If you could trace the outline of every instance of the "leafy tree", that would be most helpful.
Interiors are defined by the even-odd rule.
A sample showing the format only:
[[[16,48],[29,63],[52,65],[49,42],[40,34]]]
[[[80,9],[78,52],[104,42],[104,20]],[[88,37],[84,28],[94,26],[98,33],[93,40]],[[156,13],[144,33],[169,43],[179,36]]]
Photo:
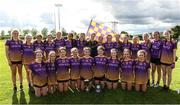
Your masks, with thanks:
[[[11,35],[11,31],[13,30],[8,30],[8,35]]]
[[[54,36],[55,36],[56,32],[56,30],[54,29],[49,32]]]
[[[41,30],[41,34],[45,37],[47,37],[48,31],[49,30],[45,27]]]
[[[33,28],[32,27],[31,33],[34,38],[38,32],[37,29]]]
[[[24,36],[30,32],[30,30],[28,29],[24,29],[23,32],[23,36]]]
[[[63,37],[67,37],[67,33],[68,34],[65,29],[66,28],[62,28],[62,35]]]
[[[125,31],[121,31],[121,34],[127,34],[129,33]]]
[[[1,37],[4,37],[5,33],[5,31],[3,29],[1,32]]]
[[[178,25],[177,25],[174,27],[170,29],[173,31],[173,38],[177,38],[175,39],[179,38],[180,34],[180,26]]]

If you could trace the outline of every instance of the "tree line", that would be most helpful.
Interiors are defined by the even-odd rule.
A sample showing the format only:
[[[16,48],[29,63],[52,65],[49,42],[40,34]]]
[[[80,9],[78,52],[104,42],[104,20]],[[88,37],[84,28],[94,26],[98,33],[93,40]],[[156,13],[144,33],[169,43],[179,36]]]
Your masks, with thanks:
[[[29,29],[18,30],[20,31],[20,38],[23,39],[25,38],[23,37],[27,34],[31,34],[35,39],[36,34],[40,33],[42,34],[44,38],[46,38],[48,34],[52,34],[54,37],[56,33],[56,30],[55,29],[49,30],[47,29],[49,28],[44,27],[40,32],[36,29],[35,28]],[[174,26],[173,28],[171,28],[173,36],[174,39],[178,39],[180,35],[180,25],[178,25]],[[5,30],[2,30],[0,35],[0,39],[2,40],[5,39],[9,39],[11,36],[11,31],[13,30],[8,30],[7,34],[6,35]],[[62,32],[62,36],[65,37],[66,37],[68,33],[67,33],[65,29],[63,27]],[[141,40],[142,38],[142,34],[137,34],[137,37],[138,35]],[[126,31],[122,31],[121,34],[127,34],[127,33]],[[75,32],[73,32],[74,36],[76,37],[78,34]],[[130,35],[130,38],[134,37],[132,36],[134,35]],[[151,35],[152,35],[152,33],[148,33]],[[163,33],[162,31],[161,33]]]

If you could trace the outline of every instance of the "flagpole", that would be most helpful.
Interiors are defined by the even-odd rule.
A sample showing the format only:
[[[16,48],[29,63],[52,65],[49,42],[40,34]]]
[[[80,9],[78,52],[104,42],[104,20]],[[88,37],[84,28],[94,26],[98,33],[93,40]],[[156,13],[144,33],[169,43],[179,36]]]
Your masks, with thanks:
[[[88,31],[87,29],[86,36],[87,34],[92,22],[92,18],[89,24]]]

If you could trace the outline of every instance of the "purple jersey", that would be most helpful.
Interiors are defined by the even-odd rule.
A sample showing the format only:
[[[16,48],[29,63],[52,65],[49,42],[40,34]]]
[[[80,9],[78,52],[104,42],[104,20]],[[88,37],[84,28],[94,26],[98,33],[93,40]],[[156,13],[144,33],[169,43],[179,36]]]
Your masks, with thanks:
[[[84,41],[77,40],[77,47],[78,49],[82,49],[87,45],[87,41],[83,40]]]
[[[68,80],[70,78],[69,71],[70,63],[68,58],[63,59],[59,58],[55,60],[57,61],[56,62],[55,65],[56,63],[57,73],[57,80],[59,81],[64,80]]]
[[[66,50],[67,52],[67,56],[70,57],[71,55],[71,48],[75,47],[75,45],[74,45],[76,41],[73,39],[71,40],[66,40],[65,43]]]
[[[46,63],[46,67],[48,78],[48,85],[55,85],[57,81],[56,76],[56,68],[55,63],[46,62],[48,63]]]
[[[106,70],[107,62],[107,58],[105,57],[100,57],[96,56],[94,59],[94,67],[95,65],[94,70],[94,76],[96,77],[100,77],[104,76]]]
[[[71,79],[74,80],[81,78],[80,77],[80,59],[78,58],[71,58],[69,59],[70,61],[70,71]]]
[[[131,47],[132,43],[128,42],[129,43],[122,43],[121,47],[122,51],[125,49],[131,49]]]
[[[35,74],[39,76],[47,76],[46,66],[44,62],[40,63],[35,62],[31,64],[30,63],[29,67],[31,71]]]
[[[149,54],[150,53],[151,43],[150,42],[148,43],[142,42],[140,45],[140,49],[143,50],[144,50]]]
[[[7,40],[5,44],[5,45],[9,47],[8,52],[8,56],[9,54],[10,61],[22,61],[22,46],[23,42],[20,40],[17,41],[13,40]]]
[[[132,59],[136,59],[137,57],[137,53],[140,49],[140,44],[132,44],[131,47],[132,55]]]
[[[68,40],[67,41],[66,39],[65,44],[67,50],[71,50],[72,47],[73,49],[73,45],[72,41]]]
[[[39,63],[35,62],[31,64],[30,63],[29,68],[32,72],[32,78],[33,84],[38,86],[42,86],[46,84],[47,84],[47,73],[45,63],[41,62],[43,63]]]
[[[151,45],[151,57],[154,58],[158,58],[156,59],[160,58],[161,51],[162,47],[162,41],[160,40],[152,40]]]
[[[163,44],[161,55],[161,62],[167,64],[172,64],[173,62],[173,50],[176,49],[177,49],[177,43],[174,41],[167,41],[165,40],[162,42]]]
[[[138,61],[135,61],[135,82],[141,84],[146,84],[149,77],[148,76],[148,71],[150,67],[150,63],[145,62],[147,61],[142,62]]]
[[[79,51],[79,55],[82,56],[83,56],[83,48],[87,45],[87,41],[84,40],[84,41],[77,40],[77,47]]]
[[[105,49],[105,53],[109,58],[110,54],[110,51],[114,46],[113,42],[109,42],[111,43],[107,42],[105,43],[104,44]]]
[[[120,63],[119,60],[115,59],[117,60],[115,60],[111,58],[110,57],[107,61],[107,69],[106,78],[110,80],[118,80],[119,78],[119,67]]]
[[[44,44],[41,40],[40,44],[38,41],[36,41],[33,43],[34,49],[34,51],[38,49],[42,49],[40,50],[44,51]]]
[[[54,40],[55,46],[56,50],[57,49],[64,46],[65,40],[63,39],[56,39]]]
[[[23,64],[29,64],[33,62],[34,58],[34,48],[32,44],[29,45],[26,43],[25,42],[22,46],[23,55],[22,60],[23,58]]]
[[[91,58],[82,58],[80,59],[81,69],[80,73],[81,71],[81,77],[84,79],[92,79],[93,75],[93,66],[94,62],[93,58],[89,57]]]
[[[132,60],[127,61],[121,60],[121,66],[120,64],[121,72],[121,80],[127,82],[133,82],[134,77],[133,74],[134,61]]]
[[[133,72],[134,61],[132,60],[126,61],[122,60],[124,61],[121,61],[121,66],[120,64],[121,70],[123,73],[123,74],[127,75],[125,74],[129,74]]]
[[[142,42],[140,45],[140,49],[143,50],[145,50],[147,54],[147,60],[150,61],[150,53],[151,43],[149,41],[148,43]]]
[[[56,72],[56,68],[55,63],[53,63],[47,62],[46,65],[46,67],[48,75],[51,74],[57,73]]]
[[[46,42],[45,41],[44,46],[46,54],[47,57],[49,53],[51,51],[55,51],[55,43],[53,42],[50,43]]]
[[[113,45],[115,49],[117,49],[119,52],[121,49],[121,42],[119,41],[120,42],[116,42],[112,43],[115,45]]]

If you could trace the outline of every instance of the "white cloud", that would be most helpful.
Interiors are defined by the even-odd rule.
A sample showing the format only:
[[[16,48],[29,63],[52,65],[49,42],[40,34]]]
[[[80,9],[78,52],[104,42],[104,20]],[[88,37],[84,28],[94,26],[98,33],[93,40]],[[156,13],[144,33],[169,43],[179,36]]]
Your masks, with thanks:
[[[118,28],[118,32],[123,30],[132,33],[140,33],[146,31],[150,32],[151,31],[159,30],[161,31],[167,28],[169,28],[177,24],[180,24],[180,0],[122,0],[103,0],[99,1],[95,0],[0,0],[0,19],[1,29],[9,27],[10,28],[18,27],[19,28],[29,28],[34,27],[40,29],[44,27],[51,29],[55,27],[54,22],[54,12],[57,16],[57,8],[53,5],[56,3],[60,3],[64,5],[60,8],[61,22],[61,27],[64,27],[68,32],[72,30],[79,32],[86,32],[88,27],[89,21],[93,19],[99,22],[111,26],[113,26],[108,22],[117,21],[119,22]],[[57,17],[56,19],[57,22]]]

